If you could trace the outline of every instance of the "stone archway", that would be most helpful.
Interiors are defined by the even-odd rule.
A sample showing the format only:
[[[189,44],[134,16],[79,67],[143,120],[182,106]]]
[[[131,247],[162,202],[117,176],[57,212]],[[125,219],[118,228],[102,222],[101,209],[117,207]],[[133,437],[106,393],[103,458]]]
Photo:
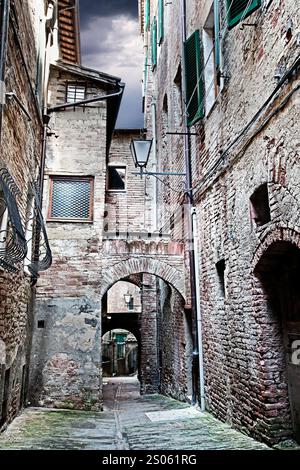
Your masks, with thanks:
[[[189,367],[174,366],[182,363],[191,361],[188,321],[185,316],[189,314],[185,309],[185,284],[182,260],[178,261],[178,266],[173,266],[164,261],[147,257],[135,257],[130,259],[121,261],[103,270],[101,290],[102,299],[104,299],[111,288],[120,281],[132,282],[137,280],[142,287],[143,304],[144,308],[135,323],[129,324],[131,314],[127,316],[126,323],[121,315],[109,315],[109,325],[114,320],[113,326],[127,329],[133,332],[139,341],[139,377],[141,394],[148,393],[157,393],[162,391],[170,395],[172,387],[171,383],[161,390],[161,378],[170,379],[167,370],[172,369],[172,377],[169,382],[175,383],[174,389],[177,397],[183,397],[185,392],[178,392],[181,382],[176,380],[176,374],[184,374]],[[165,305],[161,304],[158,293],[165,295],[164,286],[168,286],[173,293],[172,307],[169,312]],[[164,321],[168,323],[169,331],[177,329],[178,334],[175,339],[161,333],[161,320],[159,316],[165,314]],[[167,341],[170,347],[170,353],[165,361],[173,362],[170,355],[174,354],[174,364],[162,364],[162,352],[166,346]],[[102,309],[102,330],[108,330],[106,309]]]
[[[284,419],[288,422],[292,422],[293,434],[296,440],[300,443],[300,360],[300,356],[297,352],[300,346],[300,234],[291,230],[282,228],[267,234],[257,251],[254,258],[254,271],[257,281],[257,288],[262,291],[259,313],[266,318],[265,328],[269,328],[266,334],[267,343],[263,346],[268,348],[268,358],[265,371],[274,382],[272,400],[276,399],[277,404],[281,406],[276,411],[276,420]]]
[[[184,274],[178,267],[178,269],[163,261],[156,259],[143,257],[142,257],[124,260],[113,265],[103,269],[103,274],[101,288],[101,298],[108,290],[108,289],[118,281],[122,279],[127,278],[134,274],[145,273],[159,277],[176,289],[181,294],[184,299],[186,299]]]

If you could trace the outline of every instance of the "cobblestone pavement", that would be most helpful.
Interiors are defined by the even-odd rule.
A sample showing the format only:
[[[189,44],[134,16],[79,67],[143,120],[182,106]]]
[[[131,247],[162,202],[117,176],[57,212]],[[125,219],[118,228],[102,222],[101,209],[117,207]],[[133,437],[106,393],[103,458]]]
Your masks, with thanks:
[[[212,450],[235,449],[268,449],[268,447],[232,429],[227,425],[220,422],[207,413],[203,414],[186,404],[159,395],[139,396],[138,383],[134,378],[125,379],[113,378],[106,382],[104,388],[104,401],[105,405],[103,413],[28,408],[17,418],[0,437],[0,449],[84,449],[115,450],[119,449],[164,450]]]

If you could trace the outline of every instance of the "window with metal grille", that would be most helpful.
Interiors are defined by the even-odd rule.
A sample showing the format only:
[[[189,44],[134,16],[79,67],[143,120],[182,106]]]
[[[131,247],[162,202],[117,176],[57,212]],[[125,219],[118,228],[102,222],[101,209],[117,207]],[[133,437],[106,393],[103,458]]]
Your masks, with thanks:
[[[88,221],[92,220],[92,209],[93,187],[93,178],[89,177],[51,177],[51,190],[50,213],[49,218],[70,221]]]
[[[126,169],[126,167],[113,166],[109,166],[108,169],[108,190],[125,190]]]
[[[251,14],[257,9],[261,6],[261,0],[227,0],[227,14],[228,28],[231,29],[242,20]]]
[[[66,101],[69,103],[74,103],[85,100],[86,94],[86,88],[85,84],[73,83],[68,83],[67,86],[66,97]]]

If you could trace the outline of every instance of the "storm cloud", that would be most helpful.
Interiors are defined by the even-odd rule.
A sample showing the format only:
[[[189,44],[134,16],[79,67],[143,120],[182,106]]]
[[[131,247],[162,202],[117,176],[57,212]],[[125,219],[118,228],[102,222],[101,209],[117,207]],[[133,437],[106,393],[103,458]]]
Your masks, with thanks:
[[[138,0],[80,0],[80,13],[82,25],[85,27],[88,22],[96,16],[99,17],[107,17],[119,15],[126,15],[137,19],[138,11]]]
[[[137,0],[80,0],[81,33],[82,63],[87,66],[121,78],[126,85],[125,91],[120,111],[117,127],[128,128],[143,127],[141,88],[141,82],[143,58],[142,42],[139,31]]]

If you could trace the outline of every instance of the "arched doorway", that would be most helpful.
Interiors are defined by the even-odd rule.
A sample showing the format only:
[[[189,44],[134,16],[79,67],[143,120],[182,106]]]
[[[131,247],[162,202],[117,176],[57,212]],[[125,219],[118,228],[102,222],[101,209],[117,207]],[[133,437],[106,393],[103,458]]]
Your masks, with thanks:
[[[113,329],[122,329],[130,331],[136,337],[138,344],[138,376],[141,394],[160,393],[185,401],[192,399],[192,355],[193,351],[191,330],[190,311],[185,309],[185,301],[182,295],[174,286],[175,282],[170,283],[161,277],[147,272],[126,271],[126,276],[120,279],[116,277],[121,270],[117,269],[112,278],[115,282],[109,285],[102,298],[102,336]],[[125,298],[126,294],[132,294],[134,308],[127,306]],[[170,269],[168,277],[175,281],[174,277],[170,277],[175,273]],[[177,275],[176,280],[179,286],[180,280]]]
[[[286,241],[277,241],[272,243],[268,246],[255,267],[255,274],[261,283],[264,292],[266,304],[266,308],[274,330],[270,352],[276,363],[278,368],[278,374],[282,376],[286,382],[288,391],[287,398],[290,404],[290,409],[295,439],[300,442],[300,332],[300,249],[293,243]]]

